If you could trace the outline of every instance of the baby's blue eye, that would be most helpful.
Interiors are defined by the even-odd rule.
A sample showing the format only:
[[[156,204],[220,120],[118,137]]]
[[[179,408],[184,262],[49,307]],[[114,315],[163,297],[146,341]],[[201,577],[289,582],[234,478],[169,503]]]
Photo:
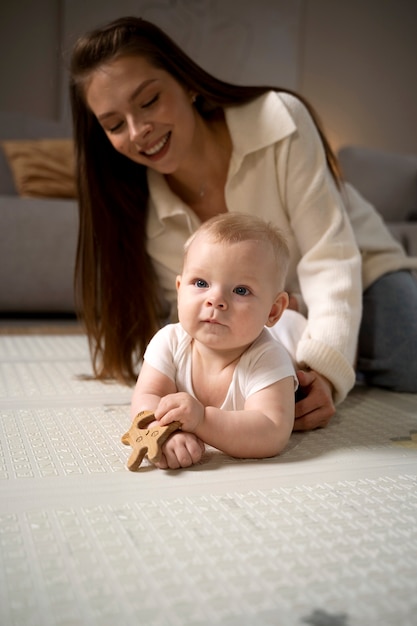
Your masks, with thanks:
[[[250,293],[249,289],[246,289],[248,288],[241,286],[239,286],[235,288],[234,291],[237,295],[244,296],[249,295]]]
[[[205,280],[201,279],[197,279],[194,284],[198,288],[206,288],[208,287],[208,283]]]

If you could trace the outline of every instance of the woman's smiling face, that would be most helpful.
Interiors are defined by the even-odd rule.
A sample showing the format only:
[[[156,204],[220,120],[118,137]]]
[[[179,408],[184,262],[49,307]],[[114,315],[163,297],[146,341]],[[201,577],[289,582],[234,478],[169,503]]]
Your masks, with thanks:
[[[167,72],[150,64],[143,56],[123,56],[101,66],[93,72],[86,83],[85,94],[87,105],[96,117],[113,146],[117,151],[136,162],[156,170],[163,174],[174,174],[181,166],[195,144],[196,130],[201,119],[192,104],[192,95],[176,80]]]

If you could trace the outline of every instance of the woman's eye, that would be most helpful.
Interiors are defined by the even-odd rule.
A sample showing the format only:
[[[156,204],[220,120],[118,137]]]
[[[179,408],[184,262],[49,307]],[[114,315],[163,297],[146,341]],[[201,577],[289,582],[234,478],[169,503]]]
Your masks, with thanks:
[[[146,102],[142,105],[142,108],[148,108],[158,101],[159,97],[159,93],[153,97],[153,98]]]
[[[245,287],[241,286],[239,286],[235,288],[234,291],[237,295],[244,296],[249,295],[250,293],[249,289]]]
[[[112,133],[116,133],[121,129],[123,122],[118,122],[118,123],[111,127],[107,129],[107,132]]]
[[[206,288],[208,287],[208,283],[205,280],[201,279],[197,279],[194,283],[196,287],[202,289],[202,288]]]

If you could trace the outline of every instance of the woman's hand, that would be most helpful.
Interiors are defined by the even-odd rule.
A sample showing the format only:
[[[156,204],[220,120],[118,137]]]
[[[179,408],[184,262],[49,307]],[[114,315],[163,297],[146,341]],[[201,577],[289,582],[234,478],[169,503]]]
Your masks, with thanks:
[[[154,465],[160,469],[176,469],[189,467],[199,462],[201,459],[205,449],[204,443],[192,433],[184,432],[174,432],[162,446],[162,455],[159,461]]]
[[[295,418],[294,431],[302,431],[325,427],[335,413],[336,409],[332,397],[332,385],[328,380],[313,370],[307,371],[298,370],[297,375],[301,389],[305,396],[295,404]]]

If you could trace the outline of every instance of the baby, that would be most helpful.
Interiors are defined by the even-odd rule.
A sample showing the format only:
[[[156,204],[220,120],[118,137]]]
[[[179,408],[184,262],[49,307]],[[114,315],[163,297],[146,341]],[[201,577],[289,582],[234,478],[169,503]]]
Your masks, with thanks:
[[[163,456],[156,466],[171,469],[189,466],[199,461],[206,443],[231,456],[242,458],[263,458],[278,455],[287,445],[294,423],[295,390],[298,384],[292,361],[286,350],[266,329],[277,322],[288,305],[288,294],[283,291],[289,255],[285,240],[278,229],[253,216],[235,213],[226,213],[206,221],[186,243],[182,274],[176,278],[179,323],[166,325],[154,337],[148,345],[131,403],[132,418],[142,410],[152,410],[159,425],[166,425],[173,421],[181,422],[181,431],[173,433],[163,447]]]

